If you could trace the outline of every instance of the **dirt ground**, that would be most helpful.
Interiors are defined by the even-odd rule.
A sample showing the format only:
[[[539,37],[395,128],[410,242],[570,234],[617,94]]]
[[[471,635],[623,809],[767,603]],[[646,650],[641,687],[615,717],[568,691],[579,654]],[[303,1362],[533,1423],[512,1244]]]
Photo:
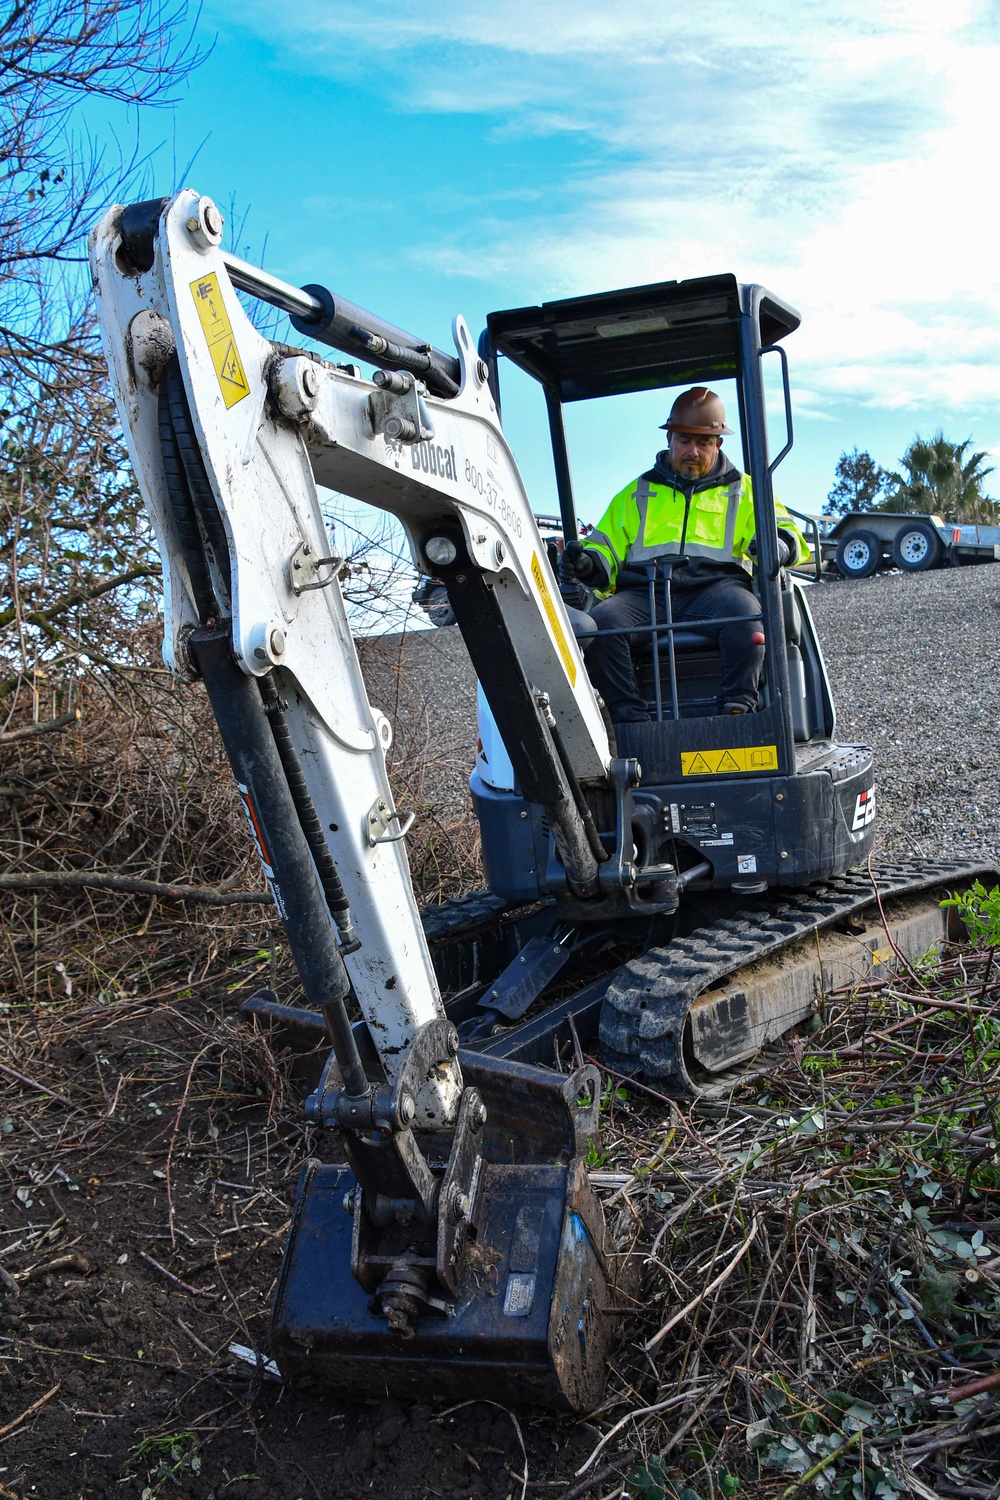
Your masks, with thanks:
[[[526,1463],[536,1490],[561,1494],[597,1438],[585,1422],[519,1415],[482,1401],[457,1406],[350,1405],[287,1390],[228,1352],[230,1344],[264,1349],[269,1308],[304,1143],[297,1090],[279,1075],[268,1043],[232,1019],[233,1003],[217,1008],[193,998],[163,1010],[124,1005],[74,1016],[71,1032],[54,1017],[40,1017],[24,1083],[3,1063],[9,1088],[0,1123],[6,1145],[0,1246],[7,1275],[0,1319],[0,1494],[52,1499],[163,1494],[248,1500],[307,1500],[309,1496],[501,1497],[522,1493]]]
[[[297,998],[265,907],[192,908],[143,896],[67,890],[7,899],[0,984],[0,1500],[160,1500],[311,1500],[618,1496],[631,1464],[635,1500],[771,1500],[844,1433],[843,1408],[822,1409],[830,1393],[882,1426],[856,1472],[838,1459],[836,1500],[889,1500],[902,1492],[871,1459],[900,1444],[931,1485],[915,1495],[997,1500],[984,1478],[1000,1434],[1000,1377],[956,1430],[948,1385],[1000,1371],[1000,1170],[994,1109],[1000,1070],[1000,991],[992,967],[950,980],[944,1015],[971,1004],[984,1029],[971,1083],[962,1038],[924,1036],[924,993],[872,998],[873,1026],[857,1016],[852,1036],[815,1037],[811,1068],[796,1053],[763,1092],[743,1089],[727,1115],[687,1120],[664,1101],[609,1088],[601,1170],[627,1173],[652,1150],[628,1205],[656,1264],[647,1317],[629,1325],[610,1377],[608,1409],[583,1422],[479,1401],[353,1404],[279,1385],[249,1351],[266,1352],[269,1311],[299,1168],[318,1143],[303,1124],[304,1068],[238,1019],[239,1000],[264,984]],[[201,775],[189,787],[162,753],[162,734],[136,733],[126,756],[118,700],[109,712],[85,703],[81,728],[6,752],[3,793],[11,807],[1,835],[11,863],[105,863],[198,883],[226,892],[256,881],[220,754],[194,738]],[[475,884],[475,843],[441,814],[452,788],[464,797],[468,725],[442,724],[429,690],[407,708],[411,727],[399,743],[410,805],[431,810],[419,859],[426,900]],[[464,666],[440,633],[428,678],[462,700]],[[888,737],[894,725],[856,692],[846,728]],[[641,1341],[683,1306],[694,1310],[651,1360]],[[904,1320],[915,1297],[885,1290],[890,1268],[925,1297],[920,1324]],[[987,845],[995,842],[994,780],[975,819]],[[393,659],[374,683],[386,707],[399,707]],[[721,1264],[730,1279],[703,1305],[698,1294]],[[948,1468],[955,1446],[977,1439],[976,1459]],[[191,736],[170,695],[159,718]],[[850,669],[868,693],[871,663]],[[896,1211],[908,1198],[918,1205],[904,1223]],[[591,1463],[602,1435],[622,1424]],[[905,735],[879,747],[883,761]]]

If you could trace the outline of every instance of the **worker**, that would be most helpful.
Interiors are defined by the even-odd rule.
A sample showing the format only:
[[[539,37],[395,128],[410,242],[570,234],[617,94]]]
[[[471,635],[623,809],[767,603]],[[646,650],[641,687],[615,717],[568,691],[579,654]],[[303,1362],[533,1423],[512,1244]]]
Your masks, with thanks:
[[[669,447],[658,453],[654,466],[616,494],[586,543],[569,541],[559,559],[562,594],[568,604],[584,608],[590,591],[609,595],[593,606],[590,617],[599,631],[634,629],[635,634],[596,634],[588,638],[586,661],[591,680],[607,704],[613,724],[649,721],[648,705],[638,689],[631,649],[649,640],[650,606],[646,574],[619,577],[621,569],[641,569],[655,557],[672,560],[669,582],[673,621],[695,625],[726,619],[718,630],[721,670],[720,713],[752,713],[758,705],[758,686],[765,653],[759,602],[752,590],[750,573],[756,549],[751,479],[737,470],[722,451],[723,436],[731,434],[721,397],[702,386],[677,396],[664,427]],[[779,559],[782,566],[809,559],[809,549],[784,507],[776,502]],[[666,617],[661,591],[658,595],[658,621]]]

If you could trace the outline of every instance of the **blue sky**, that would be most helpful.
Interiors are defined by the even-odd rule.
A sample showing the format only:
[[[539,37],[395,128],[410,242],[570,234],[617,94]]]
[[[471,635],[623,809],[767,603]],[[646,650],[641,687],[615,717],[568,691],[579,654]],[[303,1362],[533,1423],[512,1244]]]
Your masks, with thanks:
[[[212,195],[242,231],[238,249],[292,282],[317,281],[446,348],[455,311],[478,330],[490,309],[637,283],[727,270],[764,283],[799,309],[803,327],[787,342],[794,388],[796,447],[779,474],[781,498],[811,512],[821,509],[839,452],[856,444],[891,468],[915,433],[937,429],[1000,455],[1000,214],[997,191],[1000,127],[1000,29],[995,5],[963,0],[821,0],[713,0],[698,20],[692,6],[640,0],[614,7],[601,0],[469,0],[461,6],[408,0],[301,0],[281,8],[269,0],[205,0],[200,32],[218,37],[212,56],[185,86],[174,114],[148,116],[143,127],[157,193],[184,184]],[[581,513],[593,521],[610,495],[648,463],[658,444],[659,397],[570,413],[571,445]],[[505,423],[537,510],[555,503],[540,401],[529,382],[511,380],[505,389]]]

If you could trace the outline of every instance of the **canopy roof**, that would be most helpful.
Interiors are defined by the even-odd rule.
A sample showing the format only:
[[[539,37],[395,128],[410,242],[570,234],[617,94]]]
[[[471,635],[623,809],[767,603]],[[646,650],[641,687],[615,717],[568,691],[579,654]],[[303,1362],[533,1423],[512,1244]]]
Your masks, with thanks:
[[[493,347],[567,402],[677,385],[703,384],[735,376],[739,366],[739,322],[743,308],[752,306],[751,288],[742,285],[730,274],[667,282],[550,302],[538,306],[493,312],[487,321]],[[762,346],[770,347],[799,326],[797,311],[761,288],[760,329]]]

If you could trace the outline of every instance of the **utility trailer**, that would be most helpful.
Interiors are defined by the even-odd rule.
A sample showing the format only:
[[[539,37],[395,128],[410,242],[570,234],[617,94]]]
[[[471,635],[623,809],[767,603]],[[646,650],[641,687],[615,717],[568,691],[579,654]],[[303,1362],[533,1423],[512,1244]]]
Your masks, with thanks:
[[[1000,561],[1000,526],[961,524],[950,522],[937,515],[851,512],[841,518],[822,541],[822,555],[825,568],[846,578],[866,578],[883,567],[896,567],[906,572],[920,572],[939,567]]]

